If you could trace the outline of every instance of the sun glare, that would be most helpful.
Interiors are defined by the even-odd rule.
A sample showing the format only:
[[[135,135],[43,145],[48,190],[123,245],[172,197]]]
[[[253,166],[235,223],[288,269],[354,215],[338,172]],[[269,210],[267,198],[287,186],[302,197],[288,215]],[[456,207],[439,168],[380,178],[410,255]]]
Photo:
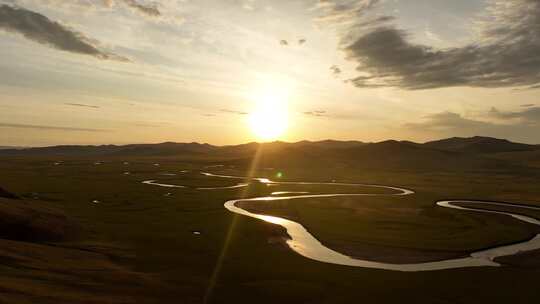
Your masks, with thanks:
[[[288,127],[288,111],[287,107],[288,97],[286,90],[280,90],[274,87],[267,87],[253,93],[250,97],[254,105],[249,117],[249,123],[252,131],[257,138],[257,139],[265,141],[276,140],[285,133]]]

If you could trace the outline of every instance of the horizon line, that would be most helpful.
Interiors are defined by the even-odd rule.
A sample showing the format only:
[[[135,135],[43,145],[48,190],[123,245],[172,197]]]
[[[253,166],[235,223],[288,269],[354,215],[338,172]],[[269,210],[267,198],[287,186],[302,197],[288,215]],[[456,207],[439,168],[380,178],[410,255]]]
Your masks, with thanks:
[[[0,145],[0,150],[21,149],[47,148],[54,147],[93,147],[116,146],[118,147],[136,145],[149,145],[172,144],[190,144],[207,145],[215,147],[228,147],[255,144],[274,144],[278,143],[289,144],[295,144],[307,142],[309,143],[332,142],[354,142],[366,144],[374,144],[393,141],[402,143],[406,142],[418,144],[423,144],[442,140],[455,139],[462,139],[485,138],[501,140],[505,140],[509,142],[534,146],[536,145],[540,145],[540,143],[526,143],[514,141],[508,139],[489,136],[476,135],[474,136],[464,137],[456,136],[434,139],[421,142],[418,142],[410,140],[405,140],[389,139],[378,141],[365,141],[352,139],[346,140],[332,139],[312,140],[286,141],[282,140],[266,141],[253,141],[235,144],[226,144],[222,145],[196,141],[188,142],[165,141],[163,142],[139,142],[120,144],[102,143],[104,144],[55,144],[39,146],[7,145]]]

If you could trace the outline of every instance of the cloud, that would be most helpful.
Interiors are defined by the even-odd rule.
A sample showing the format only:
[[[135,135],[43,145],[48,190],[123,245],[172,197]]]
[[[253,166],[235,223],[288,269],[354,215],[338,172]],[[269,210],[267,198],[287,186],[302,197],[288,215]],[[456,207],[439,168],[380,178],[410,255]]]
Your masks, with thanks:
[[[136,122],[132,124],[137,127],[148,128],[158,128],[162,126],[167,123],[160,122],[160,123],[139,122]]]
[[[354,22],[364,15],[369,10],[377,5],[381,0],[319,0],[316,8],[321,14],[316,18],[316,22],[326,24],[332,23],[333,24],[341,24]]]
[[[245,10],[250,11],[255,11],[254,0],[246,0],[241,3],[242,8]]]
[[[357,87],[398,87],[406,89],[425,89],[460,86],[492,88],[501,87],[540,87],[540,25],[540,0],[518,0],[498,1],[492,0],[485,16],[477,22],[479,34],[476,42],[460,47],[445,49],[435,49],[429,46],[411,43],[409,33],[390,25],[378,26],[374,28],[366,28],[361,31],[351,29],[349,34],[342,37],[343,48],[348,59],[356,63],[359,75],[349,80]]]
[[[36,125],[27,124],[5,123],[0,123],[0,128],[9,128],[28,129],[43,130],[41,131],[50,130],[64,131],[85,132],[110,132],[110,130],[98,129],[87,128],[65,127],[58,126]]]
[[[0,28],[6,31],[23,35],[27,39],[65,51],[78,54],[89,55],[101,59],[127,61],[126,58],[98,49],[86,36],[69,28],[38,13],[23,8],[6,5],[0,5]]]
[[[454,131],[457,129],[473,130],[477,130],[485,127],[488,125],[492,125],[491,123],[485,122],[464,118],[460,114],[452,112],[442,112],[440,113],[432,114],[424,117],[425,120],[421,122],[411,123],[406,123],[405,127],[412,129],[425,130],[449,130]]]
[[[524,123],[536,125],[537,123],[540,127],[540,107],[531,107],[524,110],[515,112],[510,111],[504,112],[506,111],[500,111],[493,106],[489,112],[489,116],[496,118],[506,120],[518,120]]]
[[[521,107],[531,107],[535,106],[535,104],[522,104]]]
[[[100,108],[99,106],[83,104],[75,103],[65,103],[65,105],[80,107],[93,108],[98,109],[96,108]]]
[[[501,111],[493,107],[487,112],[487,117],[496,119],[499,122],[483,121],[465,118],[461,115],[453,112],[445,112],[428,115],[424,117],[424,121],[415,123],[409,123],[404,126],[414,129],[443,130],[447,130],[460,129],[464,130],[491,129],[508,127],[531,126],[535,126],[540,127],[540,107],[529,108],[521,111]]]
[[[232,114],[243,115],[248,115],[249,113],[247,112],[235,110],[225,109],[220,109],[220,113],[221,112]]]
[[[320,117],[324,117],[328,116],[326,111],[320,110],[317,110],[313,111],[307,111],[302,114],[304,114],[309,116]]]
[[[526,142],[534,143],[538,143],[538,132],[540,132],[540,120],[538,116],[538,112],[511,112],[498,112],[488,111],[488,117],[502,119],[504,120],[499,122],[485,121],[468,118],[454,112],[445,112],[437,113],[425,116],[421,122],[407,123],[402,126],[401,130],[411,131],[416,135],[422,134],[428,137],[469,136],[474,136],[478,135],[508,138],[512,138]]]
[[[335,120],[356,120],[360,118],[369,119],[369,118],[364,116],[363,114],[357,113],[331,113],[325,110],[314,110],[312,111],[307,111],[303,112],[304,115],[309,116],[315,118],[325,118]]]
[[[342,71],[341,70],[337,65],[334,65],[330,67],[330,69],[335,76],[336,74],[336,76],[341,74]]]
[[[147,0],[68,0],[40,0],[40,5],[45,5],[52,9],[65,8],[72,12],[79,12],[83,11],[88,12],[101,13],[104,9],[108,10],[120,8],[127,9],[139,15],[153,19],[158,19],[162,20],[164,16],[159,8],[158,2],[150,2]],[[21,3],[34,4],[35,0],[7,0],[8,2],[17,3]],[[161,3],[169,3],[168,1]]]
[[[161,12],[160,12],[155,3],[151,4],[143,4],[135,0],[116,0],[122,2],[131,8],[144,15],[151,17],[158,17],[162,16]],[[112,3],[112,0],[107,1]]]
[[[389,16],[385,15],[386,16],[379,16],[374,18],[370,18],[365,20],[359,20],[355,25],[356,28],[372,28],[378,26],[380,26],[391,21],[393,21],[397,18],[393,16]]]

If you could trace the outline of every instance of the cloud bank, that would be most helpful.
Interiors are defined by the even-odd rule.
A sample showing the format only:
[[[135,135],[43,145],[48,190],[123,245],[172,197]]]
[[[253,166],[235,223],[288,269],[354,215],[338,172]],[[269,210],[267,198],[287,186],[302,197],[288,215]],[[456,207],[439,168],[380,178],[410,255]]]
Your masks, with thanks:
[[[490,120],[483,120],[468,118],[454,112],[444,112],[432,114],[424,117],[423,121],[412,123],[407,123],[403,127],[416,133],[427,133],[432,137],[434,133],[438,136],[465,136],[484,135],[498,137],[513,138],[538,144],[537,135],[540,130],[540,107],[535,107],[515,112],[507,111],[502,111],[492,108],[485,116]]]
[[[391,25],[392,16],[376,16],[365,12],[373,9],[380,1],[334,1],[326,0],[319,2],[319,8],[324,13],[317,20],[331,23],[345,25],[347,30],[341,34],[342,47],[348,59],[355,64],[358,75],[348,81],[354,85],[361,88],[386,87],[396,87],[413,90],[461,86],[491,88],[508,87],[521,87],[540,88],[540,0],[491,0],[483,17],[477,20],[475,28],[470,30],[479,32],[475,42],[464,46],[445,49],[436,49],[430,46],[412,43],[408,32]]]
[[[493,107],[489,112],[490,116],[498,119],[507,120],[512,120],[517,121],[521,123],[540,126],[540,107],[530,107],[522,111],[513,112],[509,112],[501,111]]]

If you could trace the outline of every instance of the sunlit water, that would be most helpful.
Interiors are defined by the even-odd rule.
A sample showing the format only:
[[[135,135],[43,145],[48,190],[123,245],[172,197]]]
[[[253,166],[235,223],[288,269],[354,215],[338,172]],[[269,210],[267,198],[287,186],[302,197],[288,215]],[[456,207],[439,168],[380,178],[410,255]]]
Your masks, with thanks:
[[[292,250],[307,258],[326,263],[348,266],[409,272],[430,271],[470,267],[492,266],[501,266],[493,260],[499,257],[514,255],[523,252],[540,249],[540,234],[530,240],[510,245],[505,245],[489,249],[473,252],[467,257],[428,262],[403,264],[387,263],[354,258],[335,251],[325,246],[300,224],[294,221],[274,216],[252,213],[235,205],[239,202],[278,201],[285,200],[319,198],[365,196],[402,196],[414,194],[412,190],[396,187],[379,185],[327,182],[278,182],[265,178],[252,178],[262,183],[272,185],[332,185],[358,187],[370,187],[386,189],[396,191],[391,194],[373,194],[351,193],[327,194],[306,194],[306,192],[284,191],[271,193],[273,195],[296,194],[292,196],[272,196],[230,200],[225,203],[225,208],[234,213],[261,220],[284,227],[290,238],[286,243]],[[436,202],[439,207],[450,208],[470,212],[476,212],[506,215],[523,222],[540,226],[540,221],[534,218],[508,212],[494,211],[459,206],[455,203],[469,203],[481,205],[489,205],[504,206],[534,210],[540,210],[540,207],[509,204],[497,202],[454,200]],[[215,174],[202,172],[204,176],[246,180],[245,177]],[[207,188],[196,188],[202,190],[239,188],[248,186],[247,182],[235,186]],[[183,188],[184,186],[161,184],[154,181],[146,181],[142,183],[164,187],[176,187]]]
[[[219,187],[205,187],[195,188],[198,190],[211,190],[228,189],[234,189],[247,187],[250,184],[248,183],[242,183],[235,185],[231,186]]]
[[[141,182],[144,184],[157,186],[169,188],[186,188],[185,186],[177,185],[167,184],[161,183],[157,183],[156,180],[148,180]]]

